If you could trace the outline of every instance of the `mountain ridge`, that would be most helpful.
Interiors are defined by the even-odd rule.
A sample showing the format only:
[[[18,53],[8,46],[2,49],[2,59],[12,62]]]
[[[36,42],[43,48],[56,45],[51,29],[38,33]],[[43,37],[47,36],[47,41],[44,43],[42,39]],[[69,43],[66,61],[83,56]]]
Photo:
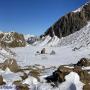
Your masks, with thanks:
[[[89,14],[90,10],[90,2],[86,2],[88,3],[84,3],[86,4],[81,6],[82,8],[83,9],[79,11],[81,12],[75,12],[73,11],[63,16],[56,22],[50,27],[47,29],[45,33],[41,35],[41,37],[49,35],[52,37],[55,35],[59,38],[67,36],[79,30],[85,26],[86,24],[87,26],[87,23],[90,19],[90,12]]]

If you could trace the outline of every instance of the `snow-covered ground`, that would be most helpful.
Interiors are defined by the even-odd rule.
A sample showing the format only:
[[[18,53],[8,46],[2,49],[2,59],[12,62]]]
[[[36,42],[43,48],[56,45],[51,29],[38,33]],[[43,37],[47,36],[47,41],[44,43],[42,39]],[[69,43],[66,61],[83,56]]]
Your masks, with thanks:
[[[12,58],[14,55],[14,54],[10,49],[6,48],[4,48],[0,47],[0,63],[4,62],[4,60],[8,58]]]
[[[34,46],[36,47],[32,46],[26,46],[28,47],[19,48],[11,49],[16,53],[16,57],[15,57],[16,59],[19,64],[19,65],[24,66],[38,64],[43,65],[47,67],[47,66],[51,67],[52,66],[57,66],[57,67],[61,65],[66,64],[77,63],[81,58],[85,57],[90,58],[90,47],[88,46],[89,47],[84,47],[78,50],[73,51],[73,50],[72,46],[68,46],[56,47],[45,47],[46,49],[46,53],[48,54],[44,54],[40,55],[35,53],[38,51],[42,51],[40,50],[44,47],[38,47]],[[54,50],[56,54],[54,55],[50,55],[50,54],[52,50]]]

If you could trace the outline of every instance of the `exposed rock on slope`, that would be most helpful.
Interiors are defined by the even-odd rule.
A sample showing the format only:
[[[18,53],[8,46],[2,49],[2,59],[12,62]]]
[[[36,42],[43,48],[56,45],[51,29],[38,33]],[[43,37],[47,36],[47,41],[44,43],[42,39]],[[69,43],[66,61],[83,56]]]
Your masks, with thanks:
[[[22,47],[26,45],[26,43],[23,35],[15,32],[11,32],[7,33],[0,33],[0,43],[2,47],[14,47],[12,48],[17,47]]]
[[[79,30],[84,27],[87,23],[88,20],[89,22],[90,18],[90,2],[87,3],[81,7],[79,8],[79,12],[78,10],[71,12],[66,15],[62,17],[53,25],[44,33],[44,36],[50,35],[52,37],[56,35],[56,36],[60,38],[63,37],[64,37],[73,33]]]

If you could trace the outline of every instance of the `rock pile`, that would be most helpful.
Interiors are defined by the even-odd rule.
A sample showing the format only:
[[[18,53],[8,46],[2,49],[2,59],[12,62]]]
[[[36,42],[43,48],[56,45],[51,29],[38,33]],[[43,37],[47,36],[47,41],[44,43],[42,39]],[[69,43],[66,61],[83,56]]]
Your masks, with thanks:
[[[89,82],[90,84],[90,75],[87,70],[83,70],[82,67],[83,66],[90,66],[90,63],[88,59],[84,58],[83,58],[75,65],[71,66],[67,65],[69,66],[64,65],[60,66],[55,72],[54,71],[52,75],[45,78],[49,84],[50,83],[52,82],[56,85],[54,86],[58,86],[58,84],[64,82],[65,80],[65,76],[69,74],[71,72],[76,72],[80,77],[80,81],[84,83],[86,85],[82,88],[84,88],[84,90],[89,90],[90,89],[89,87],[90,87]],[[85,89],[88,88],[89,88],[89,89]]]

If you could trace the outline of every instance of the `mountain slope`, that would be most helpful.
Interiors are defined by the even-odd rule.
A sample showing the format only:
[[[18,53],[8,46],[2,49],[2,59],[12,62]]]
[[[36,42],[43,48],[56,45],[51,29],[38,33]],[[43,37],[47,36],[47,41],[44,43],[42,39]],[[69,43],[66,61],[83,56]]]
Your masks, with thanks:
[[[88,22],[88,24],[78,31],[65,37],[62,37],[60,40],[57,36],[53,36],[52,38],[48,35],[44,37],[45,38],[41,40],[41,43],[40,41],[35,45],[42,46],[63,46],[72,45],[74,47],[78,47],[76,48],[83,47],[90,45],[90,22]]]
[[[61,38],[58,44],[60,46],[64,45],[64,46],[68,45],[72,45],[71,44],[76,47],[76,46],[80,47],[84,47],[90,45],[90,22],[88,22],[88,23],[85,27],[74,33],[68,36]]]
[[[26,43],[23,35],[16,32],[10,32],[6,33],[2,32],[0,34],[0,45],[3,47],[8,47],[6,46],[11,47],[21,47],[25,46]]]
[[[48,29],[47,30],[42,36],[41,34],[41,37],[44,36],[50,35],[51,37],[56,36],[59,38],[67,36],[79,30],[85,26],[90,19],[90,2],[87,3],[76,10],[69,13],[62,17]]]

